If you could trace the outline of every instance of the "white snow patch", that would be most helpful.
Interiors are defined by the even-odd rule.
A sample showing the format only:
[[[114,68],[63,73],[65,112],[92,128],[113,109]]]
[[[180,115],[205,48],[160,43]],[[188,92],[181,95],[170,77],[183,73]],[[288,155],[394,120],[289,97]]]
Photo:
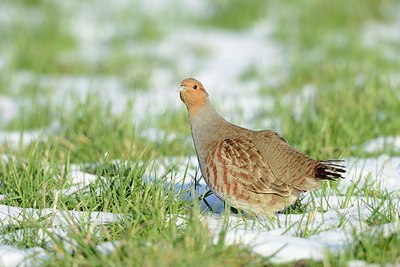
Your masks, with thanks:
[[[357,187],[362,187],[366,179],[370,177],[377,187],[383,190],[387,190],[389,192],[395,192],[400,190],[400,157],[392,157],[385,155],[381,155],[375,158],[358,159],[354,158],[348,160],[347,166],[349,166],[347,175],[346,176],[347,178],[340,183],[339,186],[346,187],[357,182],[360,177],[361,179]]]
[[[393,22],[389,23],[371,22],[367,23],[364,27],[363,41],[366,46],[375,46],[380,45],[384,42],[389,42],[400,43],[400,30],[399,32],[400,24],[400,16],[396,16]],[[400,12],[400,8],[399,9]]]
[[[324,253],[324,246],[318,242],[311,240],[302,238],[294,237],[282,236],[278,238],[274,236],[263,235],[258,232],[250,232],[247,230],[238,231],[228,235],[227,243],[235,243],[239,241],[244,244],[251,246],[255,252],[265,256],[269,256],[274,255],[271,260],[276,263],[305,259],[321,260]]]
[[[53,104],[61,106],[69,111],[73,108],[77,101],[81,102],[93,96],[105,102],[103,103],[111,104],[111,111],[116,114],[121,113],[126,107],[132,95],[122,81],[118,77],[110,76],[96,76],[92,77],[80,76],[49,76],[41,75],[39,76],[30,72],[20,72],[15,74],[11,84],[11,87],[14,92],[19,92],[25,87],[33,83],[44,90],[51,89],[50,98]],[[49,99],[44,97],[43,101],[47,101]],[[47,91],[45,95],[49,95]]]
[[[191,141],[191,137],[190,135],[186,135],[173,132],[171,133],[164,130],[152,127],[143,130],[139,132],[140,136],[144,137],[150,141],[158,143],[166,141],[168,142],[172,142],[176,140],[183,140],[187,142],[193,142]]]
[[[379,48],[382,53],[388,58],[397,61],[400,59],[398,47],[398,44],[400,44],[400,16],[398,16],[400,10],[400,6],[398,5],[393,11],[394,16],[392,21],[385,23],[375,21],[371,21],[365,24],[362,36],[362,41],[366,47]]]
[[[279,229],[269,230],[251,222],[247,221],[246,222],[231,216],[228,229],[226,234],[225,241],[228,244],[236,244],[238,243],[248,245],[256,252],[264,256],[270,256],[275,255],[271,259],[273,262],[278,263],[296,260],[305,259],[321,260],[324,254],[327,249],[338,251],[342,250],[346,248],[346,241],[350,240],[348,234],[341,231],[337,234],[334,230],[315,235],[313,235],[309,238],[303,238],[286,232],[282,233],[283,229]],[[218,234],[224,227],[224,216],[213,216],[207,219],[210,230],[216,233],[215,243],[218,241]],[[283,220],[287,215],[280,214],[276,217]],[[278,226],[277,221],[275,221],[273,227]],[[290,224],[296,223],[291,221]]]
[[[5,267],[22,266],[33,266],[37,265],[37,261],[32,257],[39,258],[43,259],[49,257],[48,256],[45,250],[39,247],[35,247],[26,249],[17,248],[12,246],[4,245],[0,244],[0,264]]]
[[[68,22],[72,32],[78,40],[80,49],[77,54],[80,59],[87,63],[95,63],[105,59],[109,56],[112,51],[109,43],[116,39],[134,36],[140,28],[140,24],[138,18],[145,18],[150,20],[165,33],[173,31],[180,25],[180,18],[189,17],[205,17],[210,9],[208,1],[190,0],[179,1],[175,0],[161,1],[157,0],[143,1],[132,1],[120,0],[114,1],[111,7],[107,1],[99,1],[87,1],[83,3],[68,1],[60,2],[67,15],[73,17]],[[135,38],[132,38],[132,42],[136,45],[140,46]],[[161,17],[171,17],[174,19],[158,19]],[[126,15],[125,10],[129,10],[129,16]],[[131,49],[136,50],[138,49],[130,47],[128,51]]]
[[[69,187],[60,191],[60,190],[56,190],[55,192],[57,193],[61,192],[62,195],[66,196],[71,195],[79,191],[86,190],[88,185],[89,185],[99,179],[104,179],[104,177],[99,177],[96,175],[79,171],[77,167],[73,165],[73,169],[72,169],[70,174],[72,186]]]
[[[52,216],[52,226],[67,226],[73,224],[77,222],[84,222],[101,224],[105,223],[114,222],[124,217],[120,214],[116,214],[105,212],[98,212],[66,211],[62,211],[55,209],[50,208],[44,209],[25,208],[15,207],[4,205],[0,205],[0,219],[2,226],[22,221],[28,218],[35,220],[47,216]]]
[[[17,115],[19,108],[19,104],[17,100],[8,96],[0,95],[0,113],[1,115],[0,119],[0,123],[6,123]]]
[[[327,248],[332,251],[340,251],[345,249],[348,247],[349,243],[352,239],[351,235],[350,234],[340,230],[334,230],[330,231],[325,231],[315,235],[311,235],[310,239],[320,243],[326,248]]]
[[[371,264],[361,260],[352,260],[347,263],[348,265],[346,266],[351,267],[380,267],[383,265],[377,264]],[[388,264],[388,265],[385,266],[392,266]]]
[[[383,238],[387,238],[396,233],[399,233],[400,229],[399,227],[400,225],[398,220],[397,222],[389,223],[384,224],[371,227],[371,232],[375,231],[381,234]]]
[[[46,230],[42,229],[32,228],[24,228],[18,229],[12,232],[10,232],[1,237],[2,240],[9,242],[17,242],[22,243],[26,240],[27,236],[35,239],[40,243],[45,244],[48,249],[52,248],[56,245],[52,238],[56,235],[64,240],[68,239],[68,233],[60,227],[55,228],[46,228]]]
[[[386,149],[393,150],[399,150],[400,152],[400,136],[380,136],[365,143],[361,145],[362,149],[366,152],[368,153],[379,152]]]
[[[180,158],[170,158],[163,160],[156,160],[153,165],[149,166],[143,178],[147,181],[153,181],[155,177],[159,177],[169,172],[168,177],[171,177],[171,182],[176,183],[175,189],[177,193],[181,192],[182,190],[187,193],[181,194],[182,199],[191,200],[193,196],[190,194],[193,192],[187,191],[193,186],[195,178],[197,181],[197,185],[196,189],[197,195],[196,197],[201,196],[208,192],[209,189],[204,179],[200,179],[201,175],[199,170],[196,155],[188,159]],[[202,210],[208,210],[210,206],[214,212],[219,213],[223,211],[224,207],[224,203],[213,194],[206,198],[207,204],[203,201],[201,205]],[[171,166],[178,166],[178,168],[171,168]],[[188,169],[186,170],[186,165]]]
[[[109,242],[105,242],[98,245],[96,247],[100,252],[104,254],[108,254],[112,253],[115,249],[120,243],[121,242],[115,241],[107,241]]]
[[[37,140],[43,136],[41,131],[35,130],[33,131],[28,131],[24,132],[18,131],[12,131],[4,132],[0,131],[0,145],[5,144],[9,145],[14,148],[20,146],[18,145],[26,146]]]
[[[12,4],[4,1],[1,3],[0,14],[0,25],[4,28],[8,30],[16,23],[25,23],[30,25],[28,26],[37,26],[41,22],[43,17],[42,14],[42,10],[38,8],[26,8],[22,5],[18,5]],[[23,14],[23,16],[20,15]]]

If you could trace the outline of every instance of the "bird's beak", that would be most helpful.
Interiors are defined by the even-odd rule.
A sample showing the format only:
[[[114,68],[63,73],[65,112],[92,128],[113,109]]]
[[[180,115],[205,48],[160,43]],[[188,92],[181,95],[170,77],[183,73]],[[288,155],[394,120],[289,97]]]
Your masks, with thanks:
[[[184,92],[186,90],[186,86],[181,86],[178,90],[179,93]]]

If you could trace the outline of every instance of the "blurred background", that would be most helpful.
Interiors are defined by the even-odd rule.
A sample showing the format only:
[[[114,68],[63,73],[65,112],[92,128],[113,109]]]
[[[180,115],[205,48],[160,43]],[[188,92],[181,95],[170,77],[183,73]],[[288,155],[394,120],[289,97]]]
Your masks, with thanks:
[[[399,161],[400,151],[400,0],[394,0],[102,0],[0,0],[0,265],[95,266],[270,266],[270,257],[282,253],[279,260],[310,258],[278,266],[354,266],[399,263]],[[323,189],[306,196],[270,223],[220,214],[224,204],[212,195],[200,203],[195,200],[207,189],[200,178],[186,110],[177,92],[182,80],[190,76],[202,82],[218,112],[233,123],[253,129],[271,129],[280,133],[291,145],[313,157],[321,159],[345,159],[349,171],[344,182],[326,184]],[[206,200],[217,213],[200,213],[199,206],[206,207]],[[248,245],[233,244],[234,240],[249,241]]]
[[[151,0],[147,1],[115,0],[111,2],[103,0],[74,1],[1,0],[0,8],[0,152],[10,149],[29,147],[33,140],[40,140],[39,145],[46,147],[62,160],[69,153],[73,162],[96,161],[106,153],[115,159],[130,155],[145,157],[194,154],[185,107],[179,100],[177,90],[183,78],[194,77],[203,83],[218,111],[232,122],[255,129],[269,128],[280,132],[290,143],[313,156],[323,157],[363,156],[383,152],[398,153],[388,138],[399,135],[400,95],[400,2],[393,0],[377,1],[371,0],[337,1],[311,0],[290,1],[236,0]],[[366,150],[369,141],[383,137],[383,145],[374,151]]]

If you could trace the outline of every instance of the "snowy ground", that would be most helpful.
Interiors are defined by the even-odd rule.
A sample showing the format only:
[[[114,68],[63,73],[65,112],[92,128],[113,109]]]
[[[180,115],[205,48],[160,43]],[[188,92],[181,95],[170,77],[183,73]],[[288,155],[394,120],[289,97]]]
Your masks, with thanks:
[[[112,104],[113,112],[118,113],[134,98],[135,120],[141,121],[162,115],[169,108],[184,109],[176,91],[180,82],[175,73],[185,74],[182,78],[194,76],[203,82],[220,112],[230,120],[251,128],[254,114],[275,108],[271,99],[260,97],[260,84],[276,87],[287,77],[287,60],[276,43],[272,40],[273,22],[262,20],[249,29],[242,31],[188,29],[183,25],[164,25],[166,33],[162,42],[152,44],[148,50],[148,44],[136,43],[131,45],[132,53],[150,53],[162,60],[174,60],[173,68],[160,66],[151,72],[149,90],[132,92],[116,77],[44,76],[26,72],[15,73],[11,90],[17,92],[34,81],[44,88],[55,88],[50,100],[64,103],[67,108],[75,95],[82,100],[91,94],[96,94]],[[372,231],[379,227],[388,233],[399,232],[399,222],[370,227],[364,222],[373,212],[370,207],[374,200],[358,196],[346,197],[332,194],[327,198],[319,196],[320,191],[315,191],[313,199],[317,200],[305,214],[277,214],[275,222],[256,222],[251,219],[244,220],[235,215],[230,215],[230,226],[225,241],[230,244],[239,242],[251,246],[254,251],[262,255],[268,256],[276,252],[271,261],[278,263],[307,258],[307,259],[323,260],[324,251],[341,252],[352,242],[353,227],[360,231]],[[79,41],[80,50],[75,56],[82,60],[95,61],[108,52],[103,43],[121,33],[119,26],[105,21],[105,10],[90,10],[91,6],[64,3],[66,10],[73,11],[74,19],[70,19],[69,24]],[[340,191],[344,192],[352,185],[362,186],[370,176],[375,180],[375,186],[388,191],[396,202],[400,204],[400,158],[381,155],[374,158],[350,158],[345,160],[349,171],[346,178],[339,184]],[[75,221],[89,220],[91,224],[101,224],[116,220],[124,214],[88,213],[50,209],[43,210],[27,209],[0,205],[0,219],[3,226],[17,223],[24,218],[50,218],[49,232],[62,238],[68,243],[67,231]],[[32,265],[32,260],[29,256],[47,257],[45,250],[38,247],[24,249],[0,244],[0,261],[3,266]],[[51,131],[55,126],[22,133],[18,131],[0,131],[0,144],[8,143],[13,147],[24,146],[40,138],[46,138],[46,131]],[[398,40],[398,20],[395,25],[367,24],[364,33],[366,45],[376,45],[378,38]],[[210,230],[218,234],[223,224],[223,203],[213,195],[206,199],[215,212],[209,212],[203,202],[204,219]],[[74,166],[70,174],[74,186],[55,193],[67,194],[84,189],[99,178]],[[25,103],[16,96],[0,96],[0,110],[2,123],[18,116],[19,107]],[[368,153],[379,152],[390,146],[396,150],[400,150],[400,136],[383,136],[365,143],[362,147]],[[311,84],[304,87],[300,93],[288,94],[282,101],[293,104],[301,118],[302,100],[313,98],[316,88]],[[182,167],[175,172],[176,181],[183,177],[187,159],[166,158],[160,166],[177,165]],[[239,77],[249,69],[265,73],[265,80],[243,82]],[[201,9],[207,9],[201,1],[184,1],[183,7],[191,14]],[[207,40],[204,49],[208,52],[201,58],[193,56],[193,51],[202,40]],[[142,5],[157,6],[152,12],[162,12],[168,5],[160,5],[159,1],[145,1]],[[195,173],[197,166],[196,158],[192,155],[189,166],[189,177]],[[111,251],[119,242],[99,244],[105,253]],[[278,124],[271,118],[266,118],[261,127],[266,128]],[[157,129],[146,129],[150,139],[157,139]],[[199,195],[207,191],[204,181],[200,181]],[[128,1],[115,1],[115,8],[123,8]],[[12,20],[5,12],[0,11],[0,20]],[[40,232],[40,236],[51,243],[48,232]],[[0,71],[8,59],[0,55]],[[151,183],[153,174],[150,170],[144,177]],[[100,20],[104,25],[104,31],[98,31]],[[308,203],[310,196],[305,195],[301,202]],[[3,154],[2,160],[7,161],[7,156]],[[166,171],[161,166],[158,172]],[[318,212],[320,207],[326,212]]]
[[[338,196],[333,194],[326,197],[318,197],[320,189],[314,192],[315,205],[303,214],[277,214],[275,221],[254,221],[254,219],[243,219],[234,214],[230,216],[229,228],[225,238],[227,244],[241,243],[249,245],[257,253],[266,256],[276,253],[271,260],[277,263],[303,259],[323,260],[324,251],[339,252],[347,248],[353,241],[353,232],[355,228],[359,231],[370,231],[379,230],[388,235],[394,232],[398,232],[399,223],[391,223],[370,227],[364,221],[373,214],[371,207],[375,204],[373,199],[355,196]],[[42,218],[48,218],[51,222],[48,227],[48,231],[62,239],[68,247],[71,242],[68,238],[68,230],[77,222],[89,222],[94,225],[115,221],[125,215],[99,212],[90,213],[49,209],[41,210],[20,208],[0,205],[0,219],[4,227],[27,218],[37,219]],[[348,159],[347,166],[350,170],[346,179],[340,185],[340,192],[345,192],[348,187],[353,185],[362,186],[368,176],[375,177],[383,190],[387,190],[391,193],[393,200],[400,204],[400,158],[390,158],[386,156],[376,158],[362,159]],[[24,249],[1,245],[0,256],[5,266],[13,266],[23,262],[29,266],[33,254],[43,258],[48,257],[44,249],[38,248]],[[203,216],[210,230],[215,233],[217,242],[217,236],[224,226],[223,203],[212,194],[206,200],[215,212],[210,212],[203,201],[202,208],[206,212]],[[102,178],[89,173],[80,172],[78,167],[73,166],[70,176],[75,185],[58,193],[65,194],[71,194],[79,190],[84,191],[90,183]],[[183,167],[172,174],[174,184],[184,176],[186,163],[184,159],[166,159],[160,166],[178,165]],[[196,160],[193,156],[189,163],[188,177],[194,176],[197,166]],[[53,244],[48,232],[42,232],[37,234],[47,242],[49,249]],[[207,191],[205,183],[201,180],[197,191],[200,195]],[[147,181],[151,182],[154,176],[154,169],[150,169],[144,176]],[[109,251],[119,243],[115,242],[110,244],[99,244],[100,247],[105,246]],[[187,189],[192,181],[188,181],[183,187],[178,181],[176,188]],[[309,204],[309,195],[305,195],[301,202]],[[18,231],[9,236],[14,239],[18,237]],[[166,172],[165,168],[161,168],[156,172],[161,173]],[[317,212],[320,207],[326,212]],[[350,203],[342,207],[345,200]],[[22,234],[24,230],[19,230]],[[2,237],[7,240],[7,236]]]

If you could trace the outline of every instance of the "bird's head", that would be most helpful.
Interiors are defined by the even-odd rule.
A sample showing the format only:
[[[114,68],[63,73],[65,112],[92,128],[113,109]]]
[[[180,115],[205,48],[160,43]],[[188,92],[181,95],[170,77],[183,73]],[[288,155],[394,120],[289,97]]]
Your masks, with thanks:
[[[180,98],[182,101],[186,106],[190,114],[194,115],[206,102],[208,98],[208,94],[204,88],[204,87],[201,82],[195,79],[191,78],[187,78],[181,82],[181,86],[179,90],[180,96]]]

